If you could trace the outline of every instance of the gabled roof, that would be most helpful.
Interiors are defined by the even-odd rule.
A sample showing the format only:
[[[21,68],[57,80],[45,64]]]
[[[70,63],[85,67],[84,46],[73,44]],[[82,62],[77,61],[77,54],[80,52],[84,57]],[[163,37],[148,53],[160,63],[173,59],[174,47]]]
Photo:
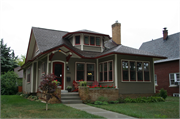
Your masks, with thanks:
[[[169,35],[167,40],[163,40],[163,36],[162,38],[158,38],[158,39],[146,42],[141,45],[139,49],[142,50],[147,51],[152,53],[156,53],[158,55],[164,56],[168,58],[168,59],[156,61],[157,62],[168,61],[176,59],[180,59],[180,54],[179,56],[180,50],[180,32],[178,33],[174,33],[176,34]]]
[[[159,58],[166,58],[159,55],[158,55],[144,51],[132,48],[122,45],[118,45],[114,43],[112,39],[109,39],[111,40],[105,42],[105,47],[107,47],[107,49],[103,52],[102,52],[82,51],[72,46],[71,42],[68,40],[62,37],[69,33],[65,31],[61,31],[46,29],[42,28],[32,27],[31,35],[34,34],[34,37],[36,41],[37,45],[39,49],[39,54],[35,57],[32,59],[27,59],[31,62],[32,61],[43,54],[53,51],[62,46],[64,46],[70,50],[71,52],[76,54],[82,58],[97,58],[112,54],[119,54],[132,55],[148,57]],[[28,51],[27,54],[28,56]],[[29,47],[28,48],[29,50]]]

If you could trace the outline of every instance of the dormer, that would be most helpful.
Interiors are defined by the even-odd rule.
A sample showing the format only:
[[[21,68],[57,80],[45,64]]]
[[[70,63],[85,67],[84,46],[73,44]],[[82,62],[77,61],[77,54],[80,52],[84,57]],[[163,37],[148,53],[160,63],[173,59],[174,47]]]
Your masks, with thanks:
[[[104,51],[104,42],[110,39],[111,39],[109,35],[99,33],[87,30],[83,30],[79,31],[67,33],[64,37],[63,35],[63,38],[70,41],[73,46],[83,51],[87,51],[102,52]]]

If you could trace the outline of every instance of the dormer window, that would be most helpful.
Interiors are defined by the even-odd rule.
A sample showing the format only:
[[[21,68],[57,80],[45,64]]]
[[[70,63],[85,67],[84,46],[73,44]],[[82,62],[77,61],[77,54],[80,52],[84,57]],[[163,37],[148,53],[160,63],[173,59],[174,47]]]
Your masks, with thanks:
[[[89,45],[89,36],[84,36],[84,43],[85,45]]]
[[[75,37],[75,45],[80,45],[80,35],[76,36]]]
[[[100,37],[96,37],[96,46],[100,46]]]
[[[95,37],[91,36],[90,39],[90,45],[95,45]]]

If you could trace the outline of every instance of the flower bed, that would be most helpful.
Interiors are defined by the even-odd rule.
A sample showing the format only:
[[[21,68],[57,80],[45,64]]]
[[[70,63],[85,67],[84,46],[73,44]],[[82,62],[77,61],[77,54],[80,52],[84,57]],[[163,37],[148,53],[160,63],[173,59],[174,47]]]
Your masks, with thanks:
[[[116,86],[113,86],[113,84],[110,86],[105,85],[107,86],[103,86],[99,85],[101,86],[95,86],[97,85],[93,86],[89,86],[89,88],[116,88]]]

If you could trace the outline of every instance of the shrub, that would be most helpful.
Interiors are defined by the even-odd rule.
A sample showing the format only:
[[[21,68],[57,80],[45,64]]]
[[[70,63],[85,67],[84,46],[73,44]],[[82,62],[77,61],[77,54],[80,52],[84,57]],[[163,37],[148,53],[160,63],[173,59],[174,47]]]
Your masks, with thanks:
[[[101,97],[98,97],[97,101],[103,101],[101,102],[108,101],[108,98],[103,96],[99,96]]]
[[[15,95],[20,95],[24,93],[21,92],[19,92]]]
[[[22,94],[22,97],[27,98],[28,98],[30,94]],[[20,96],[21,96],[21,95],[20,94]]]
[[[108,103],[109,102],[105,101],[104,100],[103,105],[107,105]]]
[[[125,102],[123,97],[121,97],[118,99],[119,103],[124,103]]]
[[[119,101],[109,101],[110,104],[115,104],[119,103]]]
[[[102,105],[104,103],[101,101],[95,101],[95,103],[93,104],[98,105]]]
[[[80,86],[87,86],[87,82],[85,81],[80,81]]]
[[[127,103],[145,103],[158,102],[164,102],[164,99],[161,97],[154,97],[150,96],[152,97],[141,97],[134,99],[129,98],[125,98],[124,101]]]
[[[16,83],[18,76],[17,74],[12,71],[9,71],[1,75],[1,95],[13,95],[17,93],[18,92]]]
[[[162,88],[160,91],[159,96],[160,96],[165,99],[167,98],[167,91]]]

